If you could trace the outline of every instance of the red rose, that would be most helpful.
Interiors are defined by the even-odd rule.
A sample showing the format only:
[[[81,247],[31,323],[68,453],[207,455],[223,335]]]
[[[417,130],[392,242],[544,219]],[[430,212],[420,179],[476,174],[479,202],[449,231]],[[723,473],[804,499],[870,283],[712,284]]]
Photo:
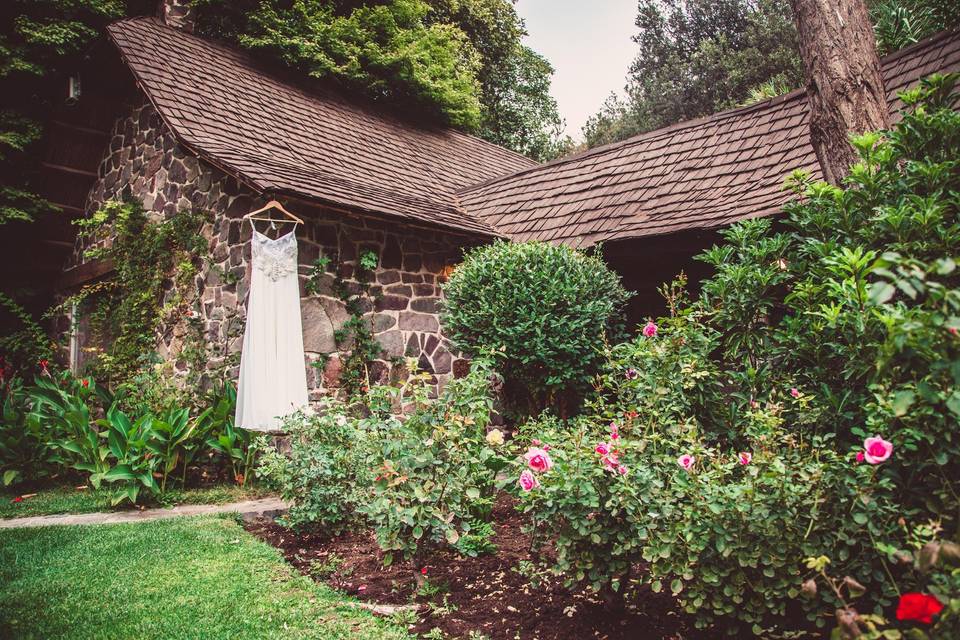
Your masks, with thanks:
[[[423,575],[427,575],[428,571],[429,570],[425,567],[424,566],[421,570],[421,574]]]
[[[918,621],[927,624],[931,624],[933,616],[939,614],[945,606],[933,595],[918,593],[905,593],[900,598],[896,614],[898,620]]]
[[[89,387],[89,381],[88,379],[84,379],[80,381],[83,387]]]
[[[22,496],[18,496],[14,498],[13,498],[12,502],[15,503],[19,503],[23,502],[23,500]]]

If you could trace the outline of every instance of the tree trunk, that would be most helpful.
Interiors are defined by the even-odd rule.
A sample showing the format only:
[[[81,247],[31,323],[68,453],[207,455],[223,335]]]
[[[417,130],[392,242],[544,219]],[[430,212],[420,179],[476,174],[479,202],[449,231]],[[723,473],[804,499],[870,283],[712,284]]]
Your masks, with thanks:
[[[858,157],[849,142],[850,135],[889,127],[889,111],[875,43],[875,36],[865,0],[791,0],[795,22],[797,26],[807,85],[811,139],[826,180],[838,185]]]

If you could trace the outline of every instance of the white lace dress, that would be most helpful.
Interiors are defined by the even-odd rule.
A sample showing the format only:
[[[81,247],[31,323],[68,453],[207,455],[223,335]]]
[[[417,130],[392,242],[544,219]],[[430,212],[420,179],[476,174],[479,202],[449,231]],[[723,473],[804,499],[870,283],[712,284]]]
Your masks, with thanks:
[[[297,263],[297,244],[295,233],[291,232],[276,239],[272,239],[254,229],[252,237],[252,268],[240,369],[236,414],[236,425],[242,428],[261,431],[274,431],[280,429],[283,417],[308,404]]]

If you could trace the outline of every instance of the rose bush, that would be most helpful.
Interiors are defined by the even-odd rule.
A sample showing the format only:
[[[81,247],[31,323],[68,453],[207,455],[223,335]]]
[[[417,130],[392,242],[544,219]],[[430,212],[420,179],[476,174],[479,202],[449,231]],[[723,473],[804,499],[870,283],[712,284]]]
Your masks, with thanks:
[[[484,361],[473,361],[468,376],[451,381],[436,400],[429,399],[423,375],[415,373],[399,393],[401,397],[412,401],[412,411],[402,419],[393,416],[386,418],[376,443],[373,494],[362,509],[375,531],[387,565],[397,556],[413,559],[415,567],[421,567],[428,553],[439,546],[456,544],[462,535],[469,532],[475,522],[488,520],[492,506],[495,475],[506,463],[497,453],[497,437],[488,439],[487,428],[490,422],[493,404],[490,388],[493,369]]]
[[[618,605],[629,584],[645,580],[655,592],[668,588],[703,627],[723,621],[726,628],[737,629],[731,617],[760,632],[776,625],[799,594],[804,573],[800,559],[826,548],[835,550],[846,566],[857,567],[858,579],[869,585],[882,585],[883,567],[870,561],[874,538],[885,539],[897,528],[898,513],[890,499],[894,484],[873,465],[857,463],[854,452],[835,452],[820,437],[807,442],[787,431],[785,420],[796,408],[785,406],[747,406],[735,423],[742,433],[732,447],[717,435],[728,432],[726,424],[715,430],[703,429],[686,403],[697,397],[698,408],[716,405],[722,393],[713,376],[694,376],[704,394],[688,393],[692,384],[664,363],[684,363],[689,372],[696,370],[686,353],[692,342],[680,338],[694,330],[686,319],[663,319],[656,347],[645,336],[616,348],[603,379],[610,384],[590,403],[594,414],[567,425],[549,416],[525,425],[518,439],[521,446],[536,445],[517,460],[517,468],[535,478],[530,489],[521,474],[519,497],[536,547],[550,543],[556,553],[548,568],[564,576],[569,586],[586,584],[601,593],[610,605]],[[830,600],[805,603],[812,620],[837,603]],[[545,445],[554,464],[544,471],[530,465]],[[667,411],[657,415],[646,397],[653,391]],[[881,591],[879,598],[889,605],[894,594]],[[632,369],[643,373],[633,380],[624,373]]]
[[[328,532],[337,533],[362,522],[361,509],[369,498],[374,476],[372,469],[375,426],[350,414],[345,404],[333,398],[327,398],[312,414],[297,413],[285,420],[283,429],[289,433],[290,452],[281,452],[261,436],[256,448],[262,452],[257,470],[260,478],[280,492],[281,496],[293,504],[284,519],[288,525],[296,527],[319,527]]]
[[[841,638],[857,625],[881,629],[904,593],[926,593],[931,581],[909,570],[899,552],[915,523],[934,522],[947,540],[957,537],[960,512],[960,441],[956,428],[960,411],[960,275],[953,257],[960,253],[960,114],[954,111],[956,75],[932,78],[901,96],[908,109],[893,130],[853,140],[862,158],[842,188],[816,182],[797,172],[788,180],[798,197],[786,207],[785,229],[766,219],[743,222],[723,232],[724,242],[701,256],[715,269],[696,301],[684,299],[681,283],[665,288],[671,317],[650,322],[635,340],[613,348],[583,418],[566,427],[543,420],[528,426],[523,436],[550,443],[553,468],[534,475],[539,485],[518,493],[536,535],[558,538],[555,569],[574,581],[614,592],[644,559],[652,586],[671,589],[702,626],[719,622],[732,631],[750,626],[757,634],[782,633],[793,604],[821,624],[837,608]],[[801,585],[811,579],[803,558],[830,557],[833,571],[863,592],[858,609],[848,608],[835,590],[824,589],[814,598],[800,599]],[[622,464],[629,471],[623,475],[609,471]]]

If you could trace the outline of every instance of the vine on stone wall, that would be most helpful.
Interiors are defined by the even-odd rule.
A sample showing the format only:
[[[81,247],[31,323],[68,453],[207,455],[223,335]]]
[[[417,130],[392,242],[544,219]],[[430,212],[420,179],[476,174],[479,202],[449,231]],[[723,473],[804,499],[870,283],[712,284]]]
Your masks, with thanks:
[[[343,264],[336,265],[333,269],[334,278],[332,289],[335,295],[342,301],[349,316],[342,326],[334,330],[333,338],[341,355],[340,390],[348,398],[368,390],[370,382],[369,364],[380,358],[383,352],[381,345],[375,340],[370,322],[364,318],[364,300],[369,299],[372,277],[380,260],[375,252],[368,251],[361,254],[354,270],[353,277],[355,282],[348,283],[343,276]],[[306,294],[313,295],[319,293],[323,276],[329,269],[331,262],[328,256],[320,256],[313,264],[305,288]],[[327,354],[326,358],[315,366],[324,367],[331,354]]]
[[[85,303],[90,310],[90,322],[93,336],[103,347],[89,368],[105,384],[115,386],[129,381],[148,364],[156,351],[159,331],[167,322],[176,322],[185,309],[187,295],[209,249],[207,240],[200,234],[201,227],[209,220],[209,214],[182,209],[166,220],[152,222],[138,201],[110,201],[91,217],[77,222],[81,241],[90,247],[84,253],[84,259],[110,259],[115,270],[111,278],[85,286],[79,293],[66,301],[65,305]]]

